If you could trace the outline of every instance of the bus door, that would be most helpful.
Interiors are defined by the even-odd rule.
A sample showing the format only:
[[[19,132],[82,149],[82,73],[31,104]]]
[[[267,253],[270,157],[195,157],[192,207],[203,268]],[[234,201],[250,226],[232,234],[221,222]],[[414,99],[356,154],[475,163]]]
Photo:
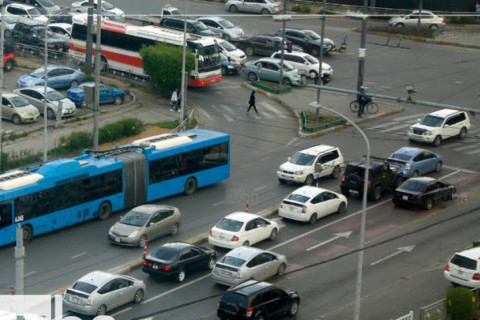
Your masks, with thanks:
[[[116,159],[124,161],[124,202],[125,208],[130,208],[146,203],[146,157],[142,154],[132,152],[120,155]]]

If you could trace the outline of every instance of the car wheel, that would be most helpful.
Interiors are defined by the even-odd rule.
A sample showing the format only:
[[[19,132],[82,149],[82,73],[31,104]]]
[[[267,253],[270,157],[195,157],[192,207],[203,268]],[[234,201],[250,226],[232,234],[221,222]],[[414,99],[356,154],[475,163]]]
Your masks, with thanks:
[[[229,7],[229,11],[233,13],[237,13],[238,11],[238,7],[236,5],[232,5]]]
[[[425,209],[427,210],[431,210],[433,206],[433,200],[431,198],[427,198],[425,202]]]
[[[286,181],[284,179],[280,179],[280,177],[278,180],[280,184],[286,184]]]
[[[230,42],[231,41],[231,37],[227,34],[223,34],[223,39],[226,41]]]
[[[9,30],[5,30],[4,35],[6,39],[7,39],[11,38],[12,34],[13,33]]]
[[[433,142],[433,145],[436,147],[440,146],[442,141],[442,139],[440,135],[439,135],[437,136],[436,136]]]
[[[406,26],[402,23],[397,23],[395,26],[395,28],[400,29],[402,29]]]
[[[249,47],[251,46],[245,48],[245,54],[248,56],[252,56],[254,55],[254,51],[253,47]]]
[[[4,66],[4,71],[6,71],[7,72],[12,70],[14,66],[14,62],[10,59],[8,60],[7,60]]]
[[[137,246],[141,248],[144,248],[146,243],[147,243],[147,237],[146,235],[142,235],[139,240]]]
[[[83,108],[87,107],[87,103],[85,100],[83,101],[79,104],[79,107]]]
[[[100,315],[105,315],[107,310],[107,309],[105,305],[101,305],[97,310],[96,314],[97,316]]]
[[[31,226],[30,225],[26,225],[22,227],[23,233],[23,239],[24,243],[26,243],[30,242],[33,238],[33,230]]]
[[[292,303],[292,305],[290,307],[288,315],[290,317],[295,317],[298,312],[299,308],[299,304],[298,300],[294,300]]]
[[[21,123],[21,119],[18,115],[14,114],[16,115],[13,115],[12,120],[13,123],[17,125]]]
[[[346,212],[345,211],[346,206],[344,202],[342,202],[339,206],[338,210],[337,211],[338,214],[342,214]]]
[[[286,78],[282,79],[282,84],[285,86],[291,86],[292,84],[290,79],[289,78]]]
[[[74,80],[72,82],[71,80],[70,87],[70,88],[74,88],[78,87],[79,84],[78,81]]]
[[[440,27],[438,25],[434,24],[433,24],[429,26],[429,29],[432,30],[436,30]]]
[[[241,245],[246,247],[250,246],[250,245],[249,241],[246,241]]]
[[[138,289],[135,293],[134,297],[133,302],[138,304],[139,303],[143,300],[144,296],[144,291],[142,289]]]
[[[418,171],[414,171],[414,174],[413,172],[412,177],[416,177],[420,176],[419,172]]]
[[[253,81],[259,80],[258,79],[258,78],[256,74],[252,72],[251,71],[248,75],[248,80]]]
[[[317,72],[316,72],[312,70],[312,71],[309,72],[309,76],[311,79],[315,79],[317,76]]]
[[[50,119],[55,119],[55,111],[54,113],[53,109],[49,108],[47,110],[47,118]]]
[[[314,224],[316,223],[317,219],[317,215],[318,214],[314,213],[310,216],[309,220],[309,224],[313,225]]]
[[[197,183],[196,179],[191,177],[191,178],[188,179],[185,184],[184,191],[185,195],[189,196],[195,193],[197,187]]]
[[[320,52],[320,48],[318,47],[312,47],[311,50],[311,54],[314,56],[319,56]]]
[[[382,192],[382,187],[380,185],[376,185],[378,186],[375,186],[372,193],[371,194],[371,200],[376,201],[378,201],[380,199]]]
[[[111,206],[109,202],[104,202],[99,206],[98,213],[98,219],[101,220],[105,220],[109,218],[111,213]]]
[[[278,235],[278,231],[275,227],[271,232],[269,239],[271,241],[277,240],[276,239]]]
[[[175,223],[172,227],[170,231],[170,233],[173,237],[174,236],[178,233],[179,229],[179,224],[177,223]]]
[[[308,175],[305,180],[305,185],[312,186],[314,181],[313,176],[314,175]]]
[[[462,140],[466,137],[467,133],[467,130],[464,126],[460,131],[460,132],[458,136],[459,139]]]
[[[210,270],[211,270],[215,267],[216,263],[216,259],[215,257],[211,257],[208,262],[207,268]]]
[[[283,262],[279,267],[276,274],[278,276],[280,276],[284,274],[286,269],[286,266]]]
[[[121,96],[116,96],[114,99],[114,103],[115,105],[119,105],[123,104],[124,100]]]
[[[271,12],[267,9],[262,9],[261,12],[262,15],[269,15],[270,13]]]
[[[335,166],[332,173],[330,177],[333,179],[338,179],[339,175],[341,171],[341,170],[340,166],[336,165],[338,166]]]
[[[443,166],[442,162],[438,162],[435,168],[435,172],[440,172],[442,170],[442,166]]]
[[[180,283],[184,281],[186,277],[186,274],[184,270],[182,270],[184,269],[180,270],[176,277],[176,281]]]

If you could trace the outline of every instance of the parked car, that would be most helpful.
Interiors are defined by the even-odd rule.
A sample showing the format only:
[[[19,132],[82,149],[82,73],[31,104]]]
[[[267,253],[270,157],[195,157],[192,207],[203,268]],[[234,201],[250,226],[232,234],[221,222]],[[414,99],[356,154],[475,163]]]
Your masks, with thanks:
[[[283,8],[283,4],[281,2],[277,2],[273,0],[228,0],[225,4],[225,8],[230,12],[234,13],[239,12],[260,13],[264,15],[276,14],[282,12]]]
[[[3,57],[2,66],[6,72],[10,71],[14,68],[16,59],[13,46],[5,42],[4,47],[4,52]]]
[[[120,16],[124,17],[125,15],[124,11],[116,7],[107,1],[103,0],[101,1],[102,11],[106,11],[114,14]],[[70,5],[74,11],[81,12],[87,12],[89,4],[89,0],[84,0],[80,1],[74,2]],[[96,10],[97,8],[98,0],[93,0],[94,4],[94,9]]]
[[[44,108],[44,101],[46,97],[47,101],[47,117],[50,119],[56,119],[58,114],[59,118],[60,117],[76,116],[76,108],[73,102],[66,98],[60,93],[54,89],[47,87],[47,93],[45,97],[44,93],[44,86],[35,86],[26,88],[16,89],[12,92],[23,97],[33,105],[39,110],[40,114],[45,115],[43,114]]]
[[[57,12],[54,16],[51,16],[49,21],[51,24],[60,23],[66,23],[72,25],[73,21],[73,16],[80,14],[82,14],[78,11],[75,11],[74,9],[70,7],[66,7]]]
[[[178,282],[183,282],[188,274],[196,272],[202,269],[212,270],[215,265],[217,255],[215,250],[200,246],[192,245],[187,243],[177,242],[173,242],[162,245],[151,254],[146,256],[142,264],[142,270],[149,274],[171,278],[173,278]]]
[[[299,71],[299,74],[306,76],[312,79],[316,79],[319,71],[319,60],[307,53],[301,52],[284,52],[284,61],[286,61]],[[333,74],[333,70],[331,66],[323,61],[322,66],[321,78],[325,84],[330,81]],[[272,54],[271,58],[281,59],[281,50]]]
[[[229,42],[225,40],[224,40],[217,41],[221,51],[226,57],[230,57],[231,59],[232,60],[237,62],[242,65],[246,62],[246,56],[244,51],[237,48],[232,44]]]
[[[402,181],[399,171],[396,167],[392,166],[384,159],[376,157],[370,157],[369,177],[368,178],[368,198],[373,201],[378,201],[385,190],[394,190],[399,186]],[[365,158],[351,161],[347,164],[342,178],[340,187],[342,194],[348,197],[354,195],[361,196],[363,192],[364,186],[366,165]]]
[[[285,38],[292,42],[293,44],[298,46],[302,48],[306,52],[311,54],[316,57],[320,55],[321,36],[315,32],[311,30],[307,30],[291,28],[285,28]],[[329,53],[335,48],[335,43],[329,38],[324,38],[324,42],[323,47],[325,55]],[[276,36],[281,36],[282,32],[282,28],[276,32]]]
[[[450,260],[445,266],[444,271],[444,277],[454,285],[459,285],[472,288],[480,288],[480,265],[479,261],[480,253],[480,247],[475,247],[460,252],[456,252]]]
[[[241,65],[237,62],[233,60],[221,53],[220,55],[221,59],[222,71],[222,75],[238,75],[241,69]]]
[[[26,18],[40,22],[45,24],[47,22],[48,18],[40,13],[35,7],[27,5],[16,3],[12,3],[5,6],[6,15],[11,17],[17,21],[22,18]]]
[[[100,103],[103,104],[112,103],[116,105],[120,105],[124,103],[125,97],[125,93],[124,91],[113,86],[109,86],[102,83],[100,85]],[[81,107],[86,107],[84,87],[96,84],[93,82],[86,82],[81,84],[77,87],[70,88],[66,93],[66,97],[75,103],[76,106]]]
[[[244,281],[252,279],[262,281],[267,279],[276,275],[282,275],[285,271],[287,264],[287,258],[283,255],[269,251],[264,250],[251,247],[239,247],[230,251],[217,262],[211,273],[211,277],[214,282],[224,285],[230,286],[235,285]]]
[[[57,89],[69,88],[76,87],[83,81],[83,78],[80,70],[64,66],[54,65],[47,65],[45,73],[45,67],[39,68],[29,74],[24,75],[20,77],[17,81],[17,87],[20,88],[29,87],[38,85],[42,85],[44,83],[45,75],[47,75],[47,85],[52,88]]]
[[[258,35],[253,37],[245,39],[240,39],[237,44],[237,47],[245,52],[247,56],[259,55],[262,56],[270,56],[274,53],[281,49],[282,41],[281,37],[273,35]],[[289,41],[284,43],[284,49],[287,51],[301,51],[302,49],[297,46],[293,46],[291,42]]]
[[[279,319],[284,316],[295,317],[298,313],[300,302],[300,297],[296,290],[288,289],[284,289],[275,285],[265,282],[260,282],[253,280],[249,280],[230,288],[224,293],[218,304],[217,315],[220,319],[226,320],[271,319]]]
[[[288,196],[283,199],[279,207],[279,216],[286,218],[303,222],[307,222],[314,225],[319,218],[335,213],[343,214],[347,206],[347,200],[345,196],[326,189],[310,186],[304,186],[289,194]]]
[[[12,38],[17,49],[23,49],[37,51],[40,55],[44,55],[45,41],[47,42],[48,55],[54,58],[61,58],[62,55],[69,50],[69,40],[59,38],[49,31],[45,32],[45,24],[25,19],[20,19],[16,24],[12,32]]]
[[[210,30],[207,26],[200,21],[189,19],[187,19],[187,32],[193,34],[203,36],[207,36],[220,38],[222,37],[221,33]],[[163,17],[160,21],[159,26],[166,28],[180,31],[184,32],[184,19],[171,16]]]
[[[29,5],[35,7],[41,14],[46,15],[52,15],[62,9],[51,0],[10,0],[10,1],[23,4]]]
[[[429,151],[418,148],[406,147],[402,147],[391,154],[387,160],[390,164],[391,167],[397,167],[402,178],[416,177],[433,171],[438,172],[442,169],[443,161],[443,157]]]
[[[214,32],[222,34],[222,38],[228,41],[237,41],[244,36],[244,30],[227,20],[222,17],[214,16],[209,16],[205,17],[196,18],[203,23]]]
[[[221,219],[209,232],[208,241],[211,245],[227,248],[235,248],[241,246],[249,246],[267,239],[274,241],[276,239],[280,228],[276,222],[259,216],[255,214],[244,212],[234,212]]]
[[[288,158],[288,161],[282,164],[277,171],[277,176],[280,183],[291,182],[300,183],[312,186],[316,179],[329,176],[337,179],[341,171],[341,166],[344,161],[343,155],[337,147],[325,145],[318,145],[296,152],[293,156]]]
[[[16,94],[4,92],[2,98],[2,119],[6,119],[10,120],[15,124],[33,122],[37,121],[40,114],[37,108],[32,105],[26,100],[20,96]]]
[[[453,200],[453,195],[456,191],[456,187],[451,184],[442,182],[437,179],[429,177],[417,177],[408,179],[395,190],[392,200],[395,205],[405,205],[420,206],[427,210],[431,209],[436,202]]]
[[[431,113],[419,120],[419,122],[411,126],[408,131],[408,136],[410,141],[424,142],[432,144],[435,146],[439,146],[443,140],[454,137],[458,137],[461,141],[466,137],[467,133],[471,126],[468,114],[464,111],[449,109],[443,109]]]
[[[56,37],[68,42],[70,41],[72,28],[72,24],[66,23],[52,23],[48,25],[48,30],[56,36]]]
[[[6,40],[11,39],[13,29],[17,21],[17,19],[11,16],[5,15],[4,19],[4,29],[5,27],[4,34]],[[1,23],[2,19],[0,16],[0,21]]]
[[[182,15],[181,11],[177,8],[170,5],[171,4],[167,4],[162,7],[162,16],[169,16],[171,15],[176,16],[180,16]]]
[[[298,70],[294,68],[287,62],[283,62],[283,77],[281,80],[280,77],[281,62],[279,59],[269,58],[262,58],[255,61],[250,61],[246,63],[244,68],[242,69],[242,73],[251,81],[255,81],[260,80],[276,82],[281,83],[286,86],[297,86],[303,83],[302,79],[298,72]]]
[[[113,243],[122,245],[144,247],[147,241],[150,241],[162,236],[169,234],[173,236],[177,234],[181,223],[181,214],[178,208],[163,205],[145,204],[137,207],[131,210],[116,223],[111,227],[108,233],[108,239]]]
[[[109,273],[102,271],[94,271],[82,277],[64,292],[63,299],[63,310],[67,310],[86,315],[103,315],[116,308],[131,302],[139,303],[143,300],[146,290],[144,282],[133,277]]]
[[[421,13],[417,10],[415,10],[410,13],[404,16],[398,17],[392,17],[389,21],[389,26],[401,29],[405,27],[417,27],[420,18],[420,25],[423,27],[427,27],[433,30],[445,27],[445,18],[436,15],[432,12],[427,10],[422,10]]]

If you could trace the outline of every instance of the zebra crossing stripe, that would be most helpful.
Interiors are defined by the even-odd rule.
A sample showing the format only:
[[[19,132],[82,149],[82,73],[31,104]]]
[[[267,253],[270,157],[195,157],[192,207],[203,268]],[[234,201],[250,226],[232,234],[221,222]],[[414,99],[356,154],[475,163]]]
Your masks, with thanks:
[[[229,122],[234,122],[235,120],[229,116],[225,114],[223,114],[224,118]]]
[[[385,123],[371,127],[368,129],[373,129],[373,130],[386,128],[389,127],[393,126],[394,125],[399,123],[397,122],[389,122]]]
[[[270,104],[266,102],[260,102],[261,105],[265,108],[278,115],[283,116],[283,114],[273,106]]]
[[[477,144],[473,144],[469,145],[464,145],[464,146],[452,149],[454,151],[463,151],[471,149],[480,148],[480,146]]]
[[[201,109],[197,109],[201,114],[203,116],[206,118],[207,118],[211,121],[214,121],[213,117],[208,114],[205,110]]]
[[[222,104],[223,105],[220,105],[222,108],[228,112],[233,115],[235,114],[233,110],[231,110],[231,108],[227,106]]]
[[[392,132],[390,131],[395,131],[399,129],[406,128],[411,126],[411,124],[405,123],[403,123],[403,124],[395,126],[392,127],[381,131],[380,132],[385,133]]]
[[[476,148],[477,146],[477,150],[465,152],[466,154],[471,155],[480,154],[480,149],[477,145]]]
[[[400,121],[411,120],[415,119],[415,121],[420,117],[422,117],[426,114],[422,113],[420,113],[416,114],[407,116],[399,117],[392,119],[395,121]]]

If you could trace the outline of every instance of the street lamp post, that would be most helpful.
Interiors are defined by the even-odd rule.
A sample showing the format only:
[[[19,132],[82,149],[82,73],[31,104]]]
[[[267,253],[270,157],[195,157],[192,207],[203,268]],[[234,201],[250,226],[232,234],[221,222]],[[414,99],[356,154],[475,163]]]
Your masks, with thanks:
[[[47,35],[48,25],[50,17],[47,17],[47,20],[45,24],[44,37],[44,88],[43,111],[44,121],[43,144],[43,162],[46,162],[48,159],[47,151],[48,147],[48,120],[47,93],[48,71],[47,73],[48,57],[48,46]],[[56,111],[61,113],[61,109]]]
[[[180,130],[184,130],[183,123],[185,116],[185,106],[186,92],[185,94],[186,88],[186,51],[187,45],[186,41],[187,27],[188,0],[186,0],[185,12],[184,17],[184,21],[183,44],[182,61],[181,84],[181,90],[180,121],[179,119],[180,126]]]
[[[1,12],[0,38],[0,56],[3,60],[4,50],[4,41],[5,21],[4,23],[5,11],[4,0],[0,0]],[[1,173],[1,168],[2,162],[1,162],[3,150],[2,145],[2,113],[3,109],[0,103],[0,171]],[[0,68],[0,97],[3,97],[3,83],[4,75],[3,62]]]
[[[360,234],[357,265],[357,276],[355,297],[354,320],[359,320],[360,316],[361,290],[362,283],[363,261],[364,249],[366,218],[366,210],[368,186],[371,148],[369,141],[366,135],[352,120],[335,110],[324,106],[316,102],[312,102],[310,106],[316,109],[321,108],[333,113],[345,120],[357,130],[365,141],[366,147],[366,153],[364,181],[363,185],[362,206],[361,217]]]
[[[291,16],[289,15],[274,15],[272,19],[276,22],[282,22],[282,32],[281,49],[281,53],[280,74],[280,79],[279,77],[280,84],[280,88],[284,87],[283,86],[283,74],[284,54],[285,32],[286,26],[286,22],[291,20]]]
[[[102,9],[101,0],[97,0],[96,34],[95,63],[95,82],[94,113],[93,136],[93,149],[97,149],[99,141],[99,113],[100,95],[100,77],[101,55],[101,35],[102,31],[101,27],[102,19]]]
[[[321,104],[320,103],[321,99],[321,91],[323,71],[323,67],[324,47],[325,27],[326,17],[326,0],[323,1],[322,10],[322,15],[321,32],[320,51],[319,68],[317,77],[319,86],[317,90],[317,103]],[[315,117],[315,121],[318,121],[319,117],[319,108],[316,109]]]

